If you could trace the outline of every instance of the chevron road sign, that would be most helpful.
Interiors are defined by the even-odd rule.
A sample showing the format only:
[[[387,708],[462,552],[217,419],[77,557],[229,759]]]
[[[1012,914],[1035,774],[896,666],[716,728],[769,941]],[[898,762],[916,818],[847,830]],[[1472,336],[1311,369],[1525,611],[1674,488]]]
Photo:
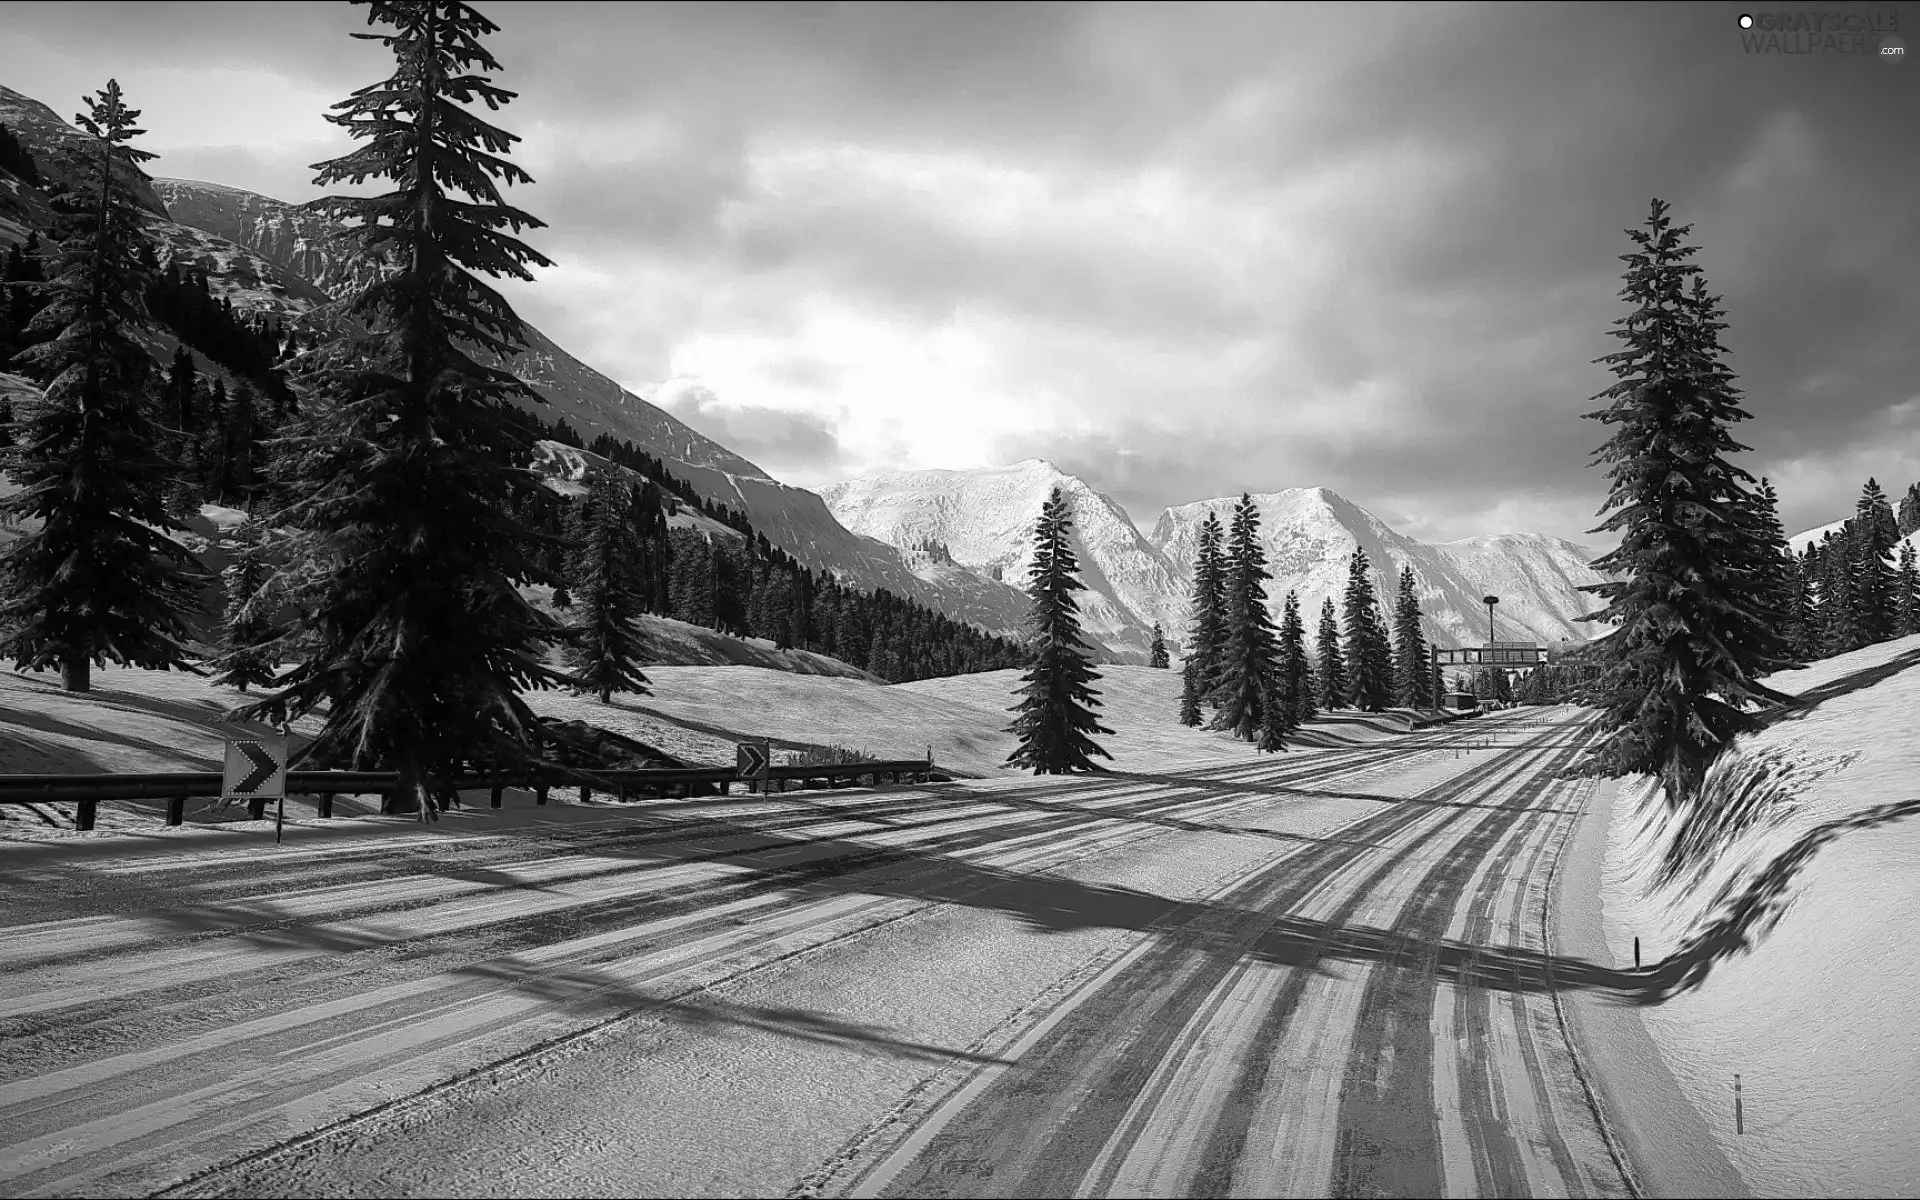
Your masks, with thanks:
[[[737,743],[736,772],[741,778],[764,778],[770,759],[769,748],[758,743]]]
[[[249,799],[271,797],[285,797],[285,741],[268,738],[228,739],[225,749],[223,796]]]

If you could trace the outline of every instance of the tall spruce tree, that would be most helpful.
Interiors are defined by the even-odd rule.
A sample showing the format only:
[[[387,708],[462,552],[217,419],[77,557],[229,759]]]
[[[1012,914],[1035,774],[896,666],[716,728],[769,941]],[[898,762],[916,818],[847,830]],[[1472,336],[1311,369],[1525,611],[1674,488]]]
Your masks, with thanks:
[[[1324,599],[1317,630],[1316,645],[1317,686],[1319,705],[1324,711],[1348,707],[1348,677],[1341,642],[1341,634],[1332,598]]]
[[[1219,659],[1225,636],[1226,605],[1225,574],[1223,559],[1223,530],[1216,513],[1209,512],[1200,528],[1195,563],[1192,599],[1192,626],[1186,658],[1187,668],[1193,672],[1194,685],[1203,701],[1210,697],[1217,680]]]
[[[585,503],[584,536],[574,574],[577,590],[576,611],[568,657],[582,691],[597,693],[602,704],[610,703],[612,693],[617,690],[648,696],[648,681],[641,668],[645,658],[645,640],[635,620],[642,610],[638,573],[625,543],[631,498],[624,487],[603,476],[593,479]]]
[[[1621,258],[1628,264],[1621,296],[1634,310],[1615,324],[1625,347],[1602,358],[1618,381],[1597,397],[1608,406],[1585,416],[1616,428],[1594,461],[1608,464],[1611,487],[1601,512],[1613,511],[1595,531],[1619,532],[1620,545],[1592,565],[1617,579],[1583,588],[1606,599],[1606,607],[1584,619],[1610,622],[1617,630],[1592,647],[1602,666],[1603,734],[1580,766],[1584,772],[1612,777],[1641,772],[1658,778],[1670,806],[1690,804],[1709,763],[1736,735],[1760,727],[1746,706],[1788,702],[1758,681],[1773,670],[1800,665],[1790,659],[1752,587],[1768,549],[1754,536],[1747,474],[1727,458],[1741,449],[1728,427],[1746,418],[1719,340],[1723,312],[1689,260],[1695,248],[1682,243],[1690,227],[1673,227],[1665,202],[1654,199],[1645,229],[1627,231],[1637,249]]]
[[[222,573],[225,604],[220,653],[212,663],[219,673],[215,681],[245,693],[249,687],[273,684],[277,665],[269,651],[279,632],[273,621],[273,599],[266,589],[270,573],[265,558],[266,551],[258,522],[250,519],[235,529],[231,562]]]
[[[1287,724],[1283,732],[1291,733],[1316,714],[1315,684],[1306,650],[1304,624],[1301,615],[1297,591],[1290,589],[1286,595],[1278,638],[1278,670],[1279,692],[1287,708]]]
[[[1270,578],[1259,538],[1259,512],[1249,494],[1244,493],[1235,510],[1229,536],[1227,563],[1225,626],[1215,690],[1218,710],[1212,727],[1230,732],[1242,740],[1255,741],[1266,724],[1266,707],[1275,694],[1278,639],[1267,604],[1265,582]]]
[[[31,343],[16,360],[45,385],[42,397],[17,417],[16,443],[0,459],[20,491],[0,502],[0,514],[40,522],[0,554],[0,628],[7,630],[0,652],[29,671],[58,666],[67,691],[90,691],[91,666],[111,662],[152,669],[187,666],[187,615],[197,607],[202,575],[189,552],[170,535],[185,528],[165,511],[165,492],[172,470],[160,455],[158,430],[151,420],[153,362],[135,334],[150,321],[143,302],[148,279],[142,248],[150,219],[136,199],[137,164],[156,157],[127,144],[142,133],[115,80],[75,119],[88,140],[76,186],[53,198],[62,236],[51,280],[28,286],[43,299],[25,329]]]
[[[1393,699],[1392,654],[1371,579],[1371,563],[1364,550],[1357,545],[1349,562],[1349,578],[1344,596],[1345,654],[1348,681],[1347,698],[1350,706],[1369,712],[1381,712]]]
[[[1899,541],[1895,517],[1876,480],[1869,478],[1862,492],[1850,530],[1849,563],[1851,570],[1850,590],[1854,622],[1861,645],[1872,644],[1894,636],[1896,627],[1895,567],[1888,561]]]
[[[1867,644],[1858,623],[1858,608],[1854,596],[1854,546],[1857,536],[1856,524],[1849,519],[1838,534],[1829,532],[1819,545],[1816,579],[1820,602],[1819,632],[1821,649],[1828,656],[1847,652]]]
[[[393,31],[353,36],[382,44],[395,58],[395,73],[336,104],[328,119],[367,144],[346,156],[316,165],[318,184],[393,180],[394,190],[369,197],[329,196],[311,206],[343,224],[366,283],[349,306],[369,332],[335,340],[331,361],[314,364],[313,392],[283,436],[279,471],[288,499],[273,523],[296,530],[290,549],[313,646],[277,695],[248,709],[247,716],[277,720],[328,707],[315,753],[360,769],[387,767],[400,773],[386,809],[433,815],[429,797],[444,794],[450,778],[471,767],[511,768],[539,757],[543,729],[519,693],[570,681],[543,662],[545,648],[563,635],[558,623],[525,600],[516,585],[540,579],[527,529],[514,514],[516,493],[533,487],[531,431],[512,409],[513,396],[539,400],[531,386],[474,355],[507,361],[524,347],[524,327],[507,302],[474,273],[531,281],[530,265],[551,265],[512,234],[542,223],[504,202],[498,185],[531,181],[503,156],[517,139],[463,108],[479,99],[495,110],[515,96],[487,79],[501,68],[480,41],[498,28],[468,5],[444,0],[375,1],[367,22]]]
[[[1091,756],[1111,757],[1090,735],[1114,732],[1099,725],[1094,710],[1102,705],[1090,685],[1101,677],[1091,667],[1089,648],[1081,636],[1076,591],[1085,590],[1070,542],[1072,520],[1063,492],[1056,486],[1044,506],[1035,530],[1035,555],[1029,574],[1031,662],[1022,679],[1022,701],[1008,710],[1018,714],[1009,730],[1021,742],[1007,760],[1008,765],[1030,769],[1036,775],[1102,770]]]
[[[1404,707],[1431,708],[1429,656],[1420,623],[1421,618],[1415,578],[1409,565],[1404,565],[1399,576],[1394,615],[1394,688],[1396,703]]]
[[[1161,625],[1157,622],[1153,625],[1149,659],[1149,666],[1153,668],[1168,669],[1170,663],[1168,651]]]

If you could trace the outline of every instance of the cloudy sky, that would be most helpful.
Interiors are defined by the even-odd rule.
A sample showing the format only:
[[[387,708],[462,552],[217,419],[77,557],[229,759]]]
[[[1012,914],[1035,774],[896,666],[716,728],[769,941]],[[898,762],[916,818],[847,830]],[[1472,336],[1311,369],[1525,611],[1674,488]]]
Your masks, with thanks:
[[[1694,228],[1699,260],[1729,309],[1731,362],[1748,395],[1744,466],[1777,482],[1790,531],[1843,516],[1869,474],[1897,497],[1920,473],[1920,67],[1842,53],[1747,54],[1736,23],[1741,6],[835,5],[486,3],[502,83],[522,96],[494,120],[523,137],[514,157],[537,178],[513,198],[549,225],[528,238],[557,265],[511,295],[522,314],[586,361],[790,482],[811,487],[887,469],[982,466],[1044,456],[1118,498],[1146,529],[1163,506],[1247,490],[1328,485],[1409,534],[1433,540],[1518,529],[1584,538],[1606,489],[1589,458],[1606,431],[1580,417],[1611,378],[1590,360],[1610,351],[1625,234],[1658,195]],[[0,80],[69,114],[112,74],[143,112],[156,175],[224,182],[294,202],[314,197],[309,165],[347,146],[321,112],[385,70],[379,47],[348,38],[364,17],[346,4],[23,4],[0,7]],[[1920,4],[1824,7],[1820,13],[1893,14],[1908,44],[1920,42]]]

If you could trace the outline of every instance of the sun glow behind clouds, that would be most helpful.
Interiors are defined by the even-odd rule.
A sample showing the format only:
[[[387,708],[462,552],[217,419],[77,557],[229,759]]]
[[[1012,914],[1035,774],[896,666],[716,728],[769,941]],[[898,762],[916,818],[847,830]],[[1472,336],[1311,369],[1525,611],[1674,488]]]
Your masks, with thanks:
[[[821,295],[806,300],[800,323],[790,336],[701,334],[682,342],[671,355],[672,378],[657,391],[654,401],[674,410],[696,383],[714,394],[710,407],[806,413],[821,418],[835,430],[844,456],[840,464],[821,464],[818,478],[791,478],[802,486],[833,482],[844,474],[940,466],[965,467],[993,465],[995,438],[1008,429],[1030,431],[1044,428],[1059,415],[1060,403],[1040,389],[1017,389],[996,375],[989,345],[961,316],[931,331],[876,318]]]

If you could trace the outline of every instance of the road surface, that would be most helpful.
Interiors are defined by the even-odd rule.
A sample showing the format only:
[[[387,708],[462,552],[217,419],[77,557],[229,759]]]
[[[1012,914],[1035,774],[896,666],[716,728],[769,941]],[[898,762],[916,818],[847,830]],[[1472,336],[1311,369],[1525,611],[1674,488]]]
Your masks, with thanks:
[[[1589,786],[1556,778],[1589,734],[1572,709],[1513,711],[1353,750],[1313,751],[1148,775],[993,781],[885,792],[810,793],[451,817],[436,829],[372,820],[265,837],[219,831],[136,850],[111,838],[0,852],[0,1195],[742,1195],[1315,1196],[1630,1195],[1561,1031],[1543,925],[1549,870]]]

